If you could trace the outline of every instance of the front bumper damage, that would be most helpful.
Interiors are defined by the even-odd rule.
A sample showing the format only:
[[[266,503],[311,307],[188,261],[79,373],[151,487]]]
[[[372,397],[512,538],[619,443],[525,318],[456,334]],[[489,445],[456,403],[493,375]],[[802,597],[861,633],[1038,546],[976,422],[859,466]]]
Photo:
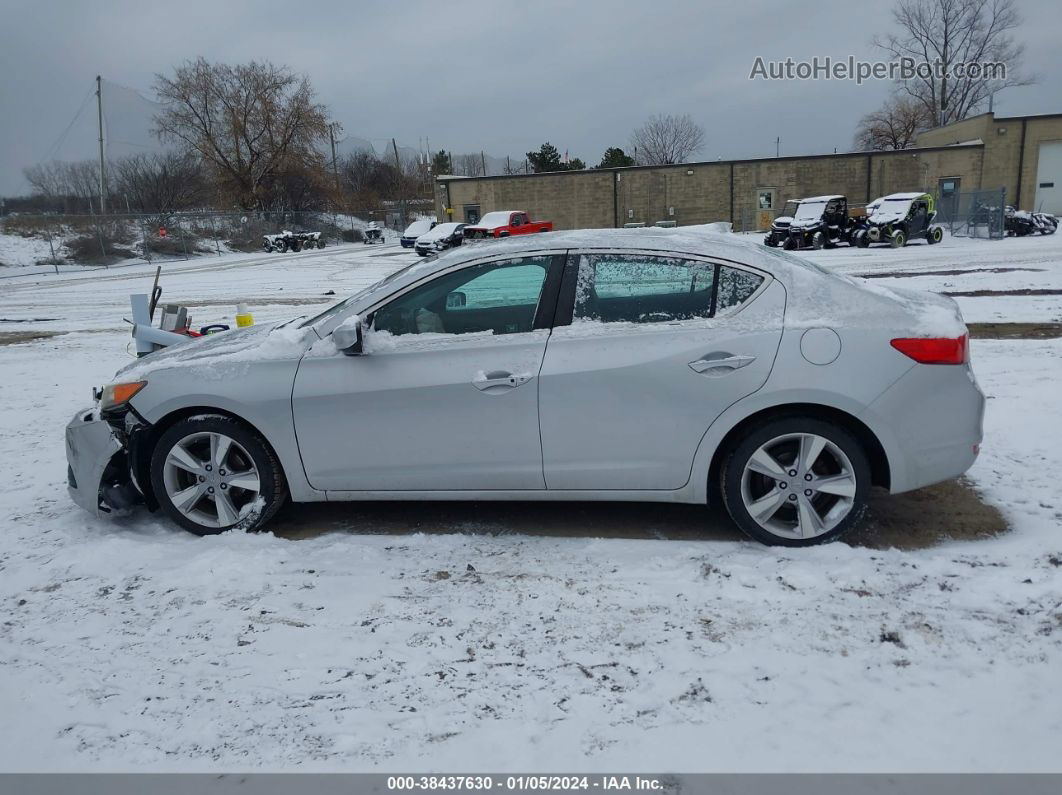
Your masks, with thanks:
[[[131,477],[124,436],[106,420],[99,417],[94,409],[85,409],[78,412],[66,427],[67,476],[69,493],[75,503],[97,516],[105,516],[126,510],[143,500]]]

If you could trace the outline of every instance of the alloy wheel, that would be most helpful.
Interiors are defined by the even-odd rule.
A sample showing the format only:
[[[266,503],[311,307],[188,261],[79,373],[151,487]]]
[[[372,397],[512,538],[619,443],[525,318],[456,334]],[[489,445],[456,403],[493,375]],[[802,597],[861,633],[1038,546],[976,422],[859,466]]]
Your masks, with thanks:
[[[840,524],[852,510],[857,492],[856,472],[849,458],[835,443],[820,435],[808,433],[794,433],[776,437],[758,447],[745,464],[741,480],[741,496],[745,509],[758,525],[775,536],[796,539],[809,539],[828,533]]]
[[[221,528],[232,526],[249,513],[259,497],[261,486],[259,472],[247,450],[231,437],[217,432],[198,432],[187,435],[174,444],[165,458],[163,469],[163,481],[167,495],[175,508],[188,519],[204,527]]]

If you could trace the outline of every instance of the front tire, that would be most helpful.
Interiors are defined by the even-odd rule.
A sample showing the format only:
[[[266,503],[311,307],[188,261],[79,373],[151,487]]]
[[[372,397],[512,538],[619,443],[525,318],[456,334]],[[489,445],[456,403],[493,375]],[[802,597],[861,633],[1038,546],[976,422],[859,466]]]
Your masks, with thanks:
[[[769,421],[752,429],[740,439],[725,458],[721,471],[721,489],[724,503],[731,517],[744,533],[764,544],[797,547],[826,543],[837,539],[860,522],[865,512],[871,477],[868,460],[858,441],[845,429],[827,421],[806,417],[787,417]]]
[[[167,515],[183,528],[199,536],[218,534],[230,530],[255,530],[265,524],[283,504],[288,494],[282,470],[272,450],[261,436],[237,420],[224,415],[199,415],[180,420],[163,433],[152,454],[150,465],[151,484],[160,506]]]
[[[907,235],[901,230],[897,230],[891,233],[889,242],[891,247],[896,248],[904,247],[907,242]]]

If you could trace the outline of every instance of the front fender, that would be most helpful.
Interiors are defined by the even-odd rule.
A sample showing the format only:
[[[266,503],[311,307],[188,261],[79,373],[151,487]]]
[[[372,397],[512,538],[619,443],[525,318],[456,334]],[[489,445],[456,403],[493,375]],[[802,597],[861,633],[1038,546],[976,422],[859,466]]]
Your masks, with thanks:
[[[159,370],[147,374],[148,385],[130,401],[133,407],[149,424],[156,425],[178,412],[208,413],[212,411],[229,414],[249,424],[269,443],[282,466],[292,499],[296,501],[324,500],[324,493],[313,489],[306,480],[295,436],[291,402],[292,389],[299,359],[282,360],[236,363],[217,370],[200,367]]]

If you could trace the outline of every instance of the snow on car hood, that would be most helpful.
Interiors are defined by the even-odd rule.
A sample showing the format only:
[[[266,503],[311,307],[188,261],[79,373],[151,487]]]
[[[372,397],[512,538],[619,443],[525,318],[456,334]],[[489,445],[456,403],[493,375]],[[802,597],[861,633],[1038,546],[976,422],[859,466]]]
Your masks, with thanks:
[[[268,360],[300,358],[317,338],[312,328],[302,328],[292,322],[291,324],[265,324],[213,334],[203,338],[193,338],[150,354],[119,370],[115,377],[124,381],[140,380],[152,371],[172,368],[195,367],[201,376],[213,372],[222,377],[229,374],[228,366]]]

